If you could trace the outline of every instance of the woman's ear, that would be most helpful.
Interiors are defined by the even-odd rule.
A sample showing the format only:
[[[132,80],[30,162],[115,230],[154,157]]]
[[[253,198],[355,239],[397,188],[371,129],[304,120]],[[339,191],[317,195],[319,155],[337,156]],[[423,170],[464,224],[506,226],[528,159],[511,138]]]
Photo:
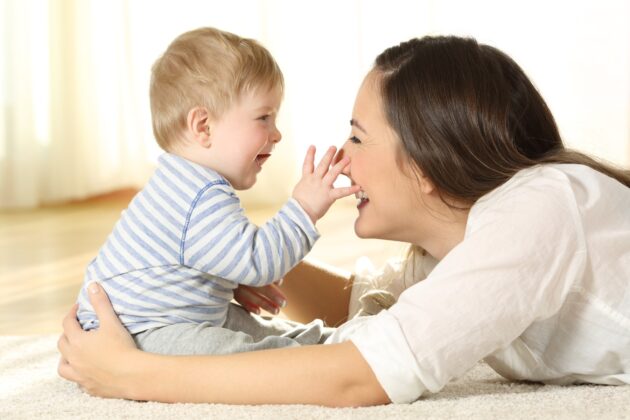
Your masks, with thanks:
[[[432,193],[436,190],[435,186],[429,177],[425,176],[422,172],[423,171],[418,170],[418,178],[421,192],[426,195],[428,195]]]
[[[190,110],[187,116],[187,130],[192,141],[205,148],[209,148],[211,145],[211,117],[206,107],[195,107]]]

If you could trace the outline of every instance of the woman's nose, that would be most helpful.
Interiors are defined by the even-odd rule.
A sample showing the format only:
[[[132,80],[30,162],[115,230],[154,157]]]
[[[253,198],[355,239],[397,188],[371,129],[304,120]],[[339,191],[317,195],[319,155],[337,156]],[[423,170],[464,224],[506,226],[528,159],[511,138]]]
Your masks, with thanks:
[[[336,154],[334,158],[334,164],[338,163],[340,161],[346,156],[348,156],[348,155],[343,148],[340,148]],[[350,165],[346,165],[342,170],[342,174],[349,176],[350,172]]]
[[[345,152],[342,146],[337,152],[333,160],[333,164],[335,164],[342,160],[345,155]]]

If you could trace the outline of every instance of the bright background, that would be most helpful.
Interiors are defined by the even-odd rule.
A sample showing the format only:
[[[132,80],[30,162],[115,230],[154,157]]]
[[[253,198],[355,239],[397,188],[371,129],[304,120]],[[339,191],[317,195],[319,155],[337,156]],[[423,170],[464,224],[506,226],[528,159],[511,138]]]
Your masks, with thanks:
[[[150,66],[176,35],[201,26],[213,26],[261,41],[278,60],[286,78],[286,94],[278,123],[284,138],[253,189],[243,195],[246,204],[264,205],[284,201],[295,183],[306,146],[316,144],[320,152],[330,144],[340,145],[345,140],[356,88],[377,54],[385,48],[413,37],[429,34],[451,34],[471,36],[506,51],[524,68],[546,99],[568,145],[622,165],[630,166],[630,4],[625,0],[557,1],[430,0],[416,1],[321,0],[314,2],[291,0],[0,0],[0,209],[34,207],[44,204],[79,199],[123,188],[141,187],[151,174],[159,151],[152,137],[148,97]]]

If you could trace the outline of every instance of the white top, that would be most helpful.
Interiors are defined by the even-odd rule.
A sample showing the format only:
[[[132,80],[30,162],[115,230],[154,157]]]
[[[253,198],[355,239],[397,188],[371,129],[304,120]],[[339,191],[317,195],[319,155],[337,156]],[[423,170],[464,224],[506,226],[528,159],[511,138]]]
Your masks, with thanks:
[[[464,238],[430,273],[425,280],[411,286],[401,294],[396,304],[374,316],[356,318],[341,327],[328,342],[338,342],[351,339],[371,367],[390,399],[396,403],[412,402],[426,391],[438,392],[449,380],[463,374],[482,358],[503,377],[559,384],[577,383],[630,384],[630,189],[602,174],[582,165],[545,165],[523,170],[505,184],[480,199],[471,209]]]
[[[146,186],[136,195],[117,223],[96,257],[88,266],[79,299],[78,318],[85,330],[98,328],[98,320],[88,299],[86,286],[93,281],[99,281],[106,291],[120,320],[132,334],[156,327],[178,323],[209,323],[214,326],[222,326],[226,318],[228,305],[238,284],[261,286],[269,284],[282,277],[309,252],[319,235],[312,221],[296,200],[290,199],[274,217],[259,227],[248,220],[233,188],[225,178],[216,172],[173,154],[166,153],[160,156],[157,169]]]

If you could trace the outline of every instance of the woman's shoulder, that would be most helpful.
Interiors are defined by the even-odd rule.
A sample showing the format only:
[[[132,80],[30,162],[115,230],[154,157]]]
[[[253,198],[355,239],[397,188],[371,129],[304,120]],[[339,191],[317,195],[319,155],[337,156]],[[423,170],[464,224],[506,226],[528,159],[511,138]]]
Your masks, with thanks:
[[[470,210],[467,227],[467,232],[472,232],[484,226],[491,225],[497,229],[533,229],[535,225],[539,230],[552,231],[551,227],[558,224],[560,220],[573,221],[576,226],[580,225],[581,218],[574,191],[572,178],[561,165],[538,165],[520,171],[505,183],[477,201]]]
[[[628,225],[628,212],[618,210],[630,208],[630,189],[626,187],[614,179],[587,166],[576,164],[544,164],[525,169],[513,176],[509,181],[477,201],[471,209],[469,219],[470,229],[488,224],[501,225],[502,221],[509,224],[521,216],[530,221],[535,221],[536,226],[552,231],[552,226],[571,224],[581,231],[585,228],[584,223],[598,220],[597,227]]]
[[[606,197],[606,193],[620,193],[630,197],[630,190],[614,179],[585,165],[577,164],[543,164],[521,170],[504,184],[480,199],[476,204],[486,204],[503,200],[507,198],[513,198],[517,195],[524,199],[531,196],[539,199],[548,196],[556,200],[566,199],[572,202],[588,200],[588,196]]]
[[[471,214],[485,213],[494,209],[524,208],[537,205],[550,199],[569,199],[571,189],[569,179],[562,169],[554,165],[537,165],[532,167],[521,170],[506,182],[482,197],[474,204],[471,210]]]

